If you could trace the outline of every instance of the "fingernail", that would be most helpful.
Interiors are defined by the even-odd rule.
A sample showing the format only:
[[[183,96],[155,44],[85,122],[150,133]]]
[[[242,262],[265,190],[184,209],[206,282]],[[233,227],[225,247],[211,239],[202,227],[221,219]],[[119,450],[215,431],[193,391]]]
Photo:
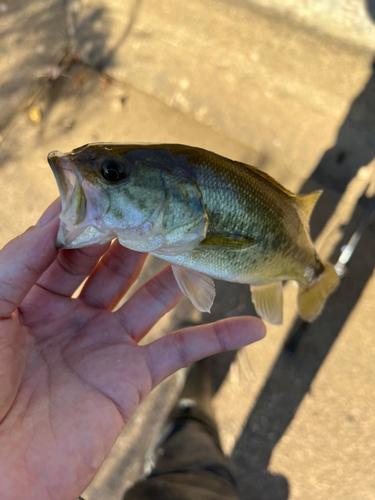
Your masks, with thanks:
[[[61,209],[61,207],[60,198],[58,198],[47,208],[40,218],[36,224],[37,227],[41,227],[46,225],[47,224],[58,215]]]

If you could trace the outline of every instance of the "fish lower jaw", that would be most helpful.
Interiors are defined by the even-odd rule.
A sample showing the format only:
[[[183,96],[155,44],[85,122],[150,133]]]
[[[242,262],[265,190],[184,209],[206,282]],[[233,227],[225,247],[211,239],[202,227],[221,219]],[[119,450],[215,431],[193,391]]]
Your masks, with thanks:
[[[86,227],[70,227],[65,224],[61,221],[60,224],[55,244],[56,248],[69,248],[72,243],[82,234]]]
[[[69,249],[87,247],[96,244],[104,244],[114,239],[116,235],[113,231],[107,228],[103,228],[93,221],[75,226],[71,224],[67,224],[62,220],[60,224],[55,244],[57,248]]]

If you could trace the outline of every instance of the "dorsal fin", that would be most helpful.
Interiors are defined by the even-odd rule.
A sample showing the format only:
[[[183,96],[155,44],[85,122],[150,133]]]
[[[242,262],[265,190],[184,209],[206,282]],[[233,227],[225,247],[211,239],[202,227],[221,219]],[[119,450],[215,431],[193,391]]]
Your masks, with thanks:
[[[318,190],[311,193],[304,195],[297,195],[295,199],[295,200],[304,213],[308,221],[309,221],[312,212],[314,208],[316,203],[321,195],[323,191],[322,190]]]
[[[271,176],[270,175],[254,166],[248,165],[244,163],[236,162],[250,170],[251,170],[258,175],[264,179],[272,185],[281,191],[285,194],[290,197],[295,197],[296,195],[283,186]]]

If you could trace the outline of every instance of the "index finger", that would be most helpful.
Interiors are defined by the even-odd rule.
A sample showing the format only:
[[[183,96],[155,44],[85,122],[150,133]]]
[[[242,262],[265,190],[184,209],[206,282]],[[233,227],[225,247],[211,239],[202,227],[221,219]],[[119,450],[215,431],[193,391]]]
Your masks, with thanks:
[[[44,225],[35,226],[30,228],[24,233],[7,244],[0,252],[0,318],[6,318],[10,317],[42,274],[51,264],[56,257],[57,251],[54,244],[58,228],[58,214],[60,210],[60,203],[57,199],[45,212],[39,222]]]
[[[244,316],[230,318],[209,324],[205,324],[177,331],[158,339],[143,347],[147,352],[149,369],[153,388],[170,375],[179,369],[199,360],[217,353],[237,349],[262,339],[266,333],[266,328],[261,319],[254,317]]]

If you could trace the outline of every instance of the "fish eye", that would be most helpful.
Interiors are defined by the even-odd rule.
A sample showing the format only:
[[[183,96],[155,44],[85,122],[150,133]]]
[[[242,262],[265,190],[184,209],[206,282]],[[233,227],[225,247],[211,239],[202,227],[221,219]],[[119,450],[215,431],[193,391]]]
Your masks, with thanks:
[[[123,165],[119,161],[115,159],[109,159],[102,164],[101,169],[101,173],[104,179],[110,182],[114,182],[122,180],[126,175],[125,169]]]

